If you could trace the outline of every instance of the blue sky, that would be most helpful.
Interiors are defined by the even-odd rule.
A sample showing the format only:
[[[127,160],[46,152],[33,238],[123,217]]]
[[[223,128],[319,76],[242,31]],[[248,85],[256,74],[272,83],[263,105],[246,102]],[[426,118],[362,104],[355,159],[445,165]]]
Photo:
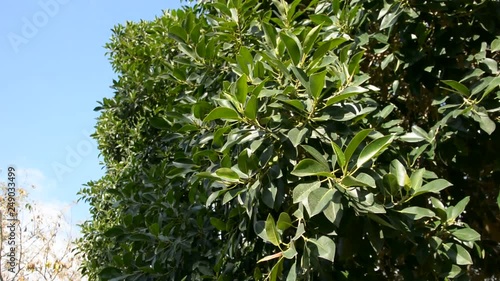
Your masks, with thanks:
[[[56,205],[76,201],[78,191],[86,181],[99,179],[105,173],[98,157],[97,144],[87,136],[93,132],[98,114],[92,110],[103,97],[111,97],[113,93],[109,87],[115,77],[103,47],[111,35],[110,29],[116,24],[143,19],[148,20],[162,14],[162,10],[176,8],[187,4],[174,0],[142,0],[101,1],[93,0],[51,0],[29,1],[6,0],[0,2],[0,119],[1,123],[0,130],[0,181],[6,181],[6,168],[12,163],[19,169],[18,183],[23,186],[35,185],[35,189],[29,191],[33,199]],[[72,221],[76,223],[88,218],[88,206],[80,203],[72,211]]]

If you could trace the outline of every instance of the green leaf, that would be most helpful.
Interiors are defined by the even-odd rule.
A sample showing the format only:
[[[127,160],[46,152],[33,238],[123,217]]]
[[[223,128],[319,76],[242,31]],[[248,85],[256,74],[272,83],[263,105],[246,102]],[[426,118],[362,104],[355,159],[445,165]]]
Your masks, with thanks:
[[[282,212],[279,217],[277,224],[277,228],[282,231],[286,230],[287,229],[292,226],[292,224],[290,216],[289,217],[288,213]]]
[[[333,200],[334,192],[332,189],[324,188],[318,188],[309,193],[307,203],[303,205],[305,206],[308,212],[310,217],[312,217],[322,212],[325,207]]]
[[[101,280],[109,280],[118,276],[124,275],[120,269],[113,267],[105,267],[99,272],[99,276]]]
[[[422,187],[423,179],[423,175],[425,171],[424,167],[423,169],[419,169],[412,173],[410,180],[412,189],[417,190],[421,188]]]
[[[216,191],[212,193],[211,193],[207,200],[205,204],[205,205],[208,209],[212,203],[220,196],[226,192],[228,191],[226,190],[218,190],[220,191]]]
[[[489,70],[489,72],[493,74],[497,74],[498,72],[498,64],[496,60],[490,58],[486,58],[480,62],[480,66],[481,65],[485,67]]]
[[[486,112],[474,112],[472,115],[475,121],[479,123],[481,129],[490,135],[495,131],[496,127],[496,126],[495,122],[491,120]]]
[[[452,185],[451,183],[443,179],[436,179],[426,184],[422,187],[418,189],[414,188],[415,192],[412,196],[417,196],[426,193],[438,193],[442,190]]]
[[[315,182],[299,184],[294,188],[292,196],[294,204],[303,201],[308,198],[309,193],[316,189],[320,188],[321,183],[318,181]]]
[[[362,93],[368,92],[368,89],[358,86],[349,86],[337,94],[327,100],[326,105],[327,106],[333,105],[353,96],[355,96]]]
[[[227,230],[226,225],[223,221],[217,218],[213,217],[210,218],[210,223],[217,229],[221,231],[225,231]]]
[[[380,26],[379,30],[382,30],[393,26],[397,21],[403,10],[398,6],[396,10],[392,12],[386,14],[383,19]]]
[[[455,92],[467,97],[470,95],[470,92],[468,88],[464,85],[459,82],[452,80],[441,80],[443,81],[440,81],[449,86],[453,89],[455,90]]]
[[[314,160],[310,159],[304,159],[299,162],[295,167],[291,174],[299,177],[312,176],[327,176],[331,173],[330,172],[325,166],[318,162]]]
[[[334,152],[337,157],[337,161],[339,164],[340,167],[344,172],[347,168],[348,162],[347,164],[345,155],[342,150],[335,142],[331,142]],[[335,167],[332,168],[335,169]]]
[[[497,204],[500,209],[500,191],[497,197]]]
[[[334,262],[335,255],[336,249],[336,245],[334,241],[328,237],[326,236],[322,236],[317,240],[312,238],[308,239],[308,242],[310,242],[317,246],[318,254],[319,257],[330,261],[330,262]]]
[[[318,25],[310,30],[306,36],[305,38],[304,45],[304,54],[306,54],[306,55],[311,51],[313,46],[315,42],[318,37],[320,30],[321,32],[322,25]]]
[[[367,187],[372,186],[372,185],[359,180],[356,178],[350,175],[348,175],[343,178],[341,182],[344,186],[351,187]]]
[[[294,128],[289,131],[287,136],[292,143],[294,147],[296,147],[301,144],[305,137],[308,131],[308,129],[307,128],[303,128],[299,130],[298,128]]]
[[[302,58],[302,49],[300,41],[295,35],[289,32],[288,33],[282,32],[281,31],[280,36],[281,40],[283,41],[285,45],[291,59],[292,59],[293,63],[296,67],[300,62]]]
[[[262,239],[266,242],[268,242],[270,241],[267,234],[265,227],[265,222],[263,221],[256,221],[253,226],[254,228],[254,232]]]
[[[412,206],[414,207],[408,207],[398,212],[400,212],[404,214],[410,215],[410,216],[413,220],[417,220],[422,218],[425,217],[434,217],[435,215],[435,213],[431,210],[425,208]]]
[[[357,167],[360,167],[371,159],[376,157],[384,151],[394,139],[394,136],[385,136],[380,138],[376,139],[367,145],[361,152],[358,158],[357,163]]]
[[[287,275],[286,281],[295,281],[297,280],[296,263],[297,262],[294,262],[290,269],[288,274]]]
[[[258,98],[255,96],[253,94],[247,102],[244,112],[246,117],[250,119],[251,120],[255,120],[257,115],[258,105]]]
[[[158,223],[154,223],[150,225],[149,224],[148,230],[149,228],[149,231],[152,235],[157,236],[159,235],[160,228]]]
[[[289,245],[288,249],[283,252],[283,256],[288,259],[291,259],[298,255],[294,244],[292,240],[289,244]]]
[[[310,78],[309,82],[311,95],[313,96],[316,101],[320,96],[324,87],[325,83],[326,71],[322,71],[322,72],[311,75]]]
[[[125,232],[124,228],[121,226],[115,226],[105,231],[103,235],[106,237],[115,237],[124,234]]]
[[[460,245],[452,243],[445,243],[444,242],[443,247],[446,251],[446,253],[450,259],[456,263],[458,265],[466,265],[473,264],[472,258],[471,257],[469,253],[465,248]]]
[[[372,129],[364,129],[357,133],[349,143],[345,151],[345,162],[349,162],[352,156],[361,143],[372,131]]]
[[[270,273],[269,274],[269,281],[276,281],[278,280],[278,276],[281,276],[282,274],[283,264],[283,260],[282,258],[278,260],[278,261],[273,267]]]
[[[220,168],[214,173],[218,176],[223,179],[231,181],[238,181],[240,177],[239,176],[236,172],[229,168]]]
[[[496,39],[492,41],[491,46],[491,52],[495,52],[500,51],[500,38],[497,37]]]
[[[168,30],[168,36],[177,41],[181,43],[186,43],[187,37],[188,36],[184,28],[183,28],[178,25],[172,25]]]
[[[463,271],[461,267],[454,264],[453,264],[449,267],[447,267],[445,272],[442,272],[447,274],[446,277],[449,278],[454,278],[460,276]]]
[[[280,237],[276,227],[275,221],[272,215],[270,214],[269,213],[265,223],[265,230],[268,238],[271,243],[276,246],[279,246],[280,242]]]
[[[481,238],[480,234],[474,230],[470,228],[463,228],[461,229],[453,230],[451,231],[452,235],[459,239],[463,241],[479,241]]]
[[[450,207],[447,209],[448,219],[450,221],[454,221],[465,209],[465,208],[470,200],[470,198],[471,197],[467,196],[457,203],[454,207]]]
[[[292,65],[291,69],[294,74],[304,88],[309,88],[309,79],[306,73],[301,69],[297,67],[293,66]]]
[[[236,80],[236,89],[235,96],[240,103],[240,104],[244,104],[248,93],[247,76],[248,75],[244,74]]]
[[[323,211],[323,213],[327,219],[338,227],[340,224],[343,212],[343,207],[341,202],[342,198],[342,194],[338,191],[334,191],[334,195],[332,200],[326,207]]]
[[[315,159],[320,163],[327,169],[329,169],[328,161],[324,158],[322,154],[313,147],[311,146],[306,145],[302,145],[300,146],[309,153]]]
[[[250,75],[250,69],[249,69],[253,64],[253,58],[250,51],[247,47],[243,46],[239,49],[239,53],[236,57],[236,59],[238,63],[238,65],[246,75]]]
[[[214,109],[207,115],[203,121],[207,122],[218,119],[237,120],[241,119],[240,118],[237,112],[233,109],[225,107],[219,107]]]
[[[394,174],[397,179],[397,183],[402,189],[403,187],[407,190],[409,190],[411,183],[410,179],[407,174],[406,171],[405,167],[396,159],[391,162],[390,169],[390,173]]]
[[[152,117],[149,121],[152,127],[156,128],[157,129],[170,129],[171,127],[171,126],[164,118],[158,117]]]

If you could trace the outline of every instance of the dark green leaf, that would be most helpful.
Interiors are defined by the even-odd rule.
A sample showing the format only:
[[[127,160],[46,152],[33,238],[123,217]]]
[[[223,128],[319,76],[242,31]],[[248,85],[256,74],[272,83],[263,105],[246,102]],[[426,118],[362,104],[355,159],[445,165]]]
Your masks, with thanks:
[[[458,93],[466,97],[470,95],[470,92],[468,88],[464,85],[459,82],[451,80],[444,80],[440,81],[442,82],[449,86],[453,89]]]
[[[305,145],[301,145],[302,148],[307,151],[310,155],[327,169],[329,169],[328,161],[324,158],[322,154],[313,147],[311,146]]]
[[[392,136],[384,136],[373,141],[366,146],[361,152],[358,158],[357,163],[357,167],[361,167],[362,165],[371,159],[376,157],[384,151],[393,140],[395,138]]]
[[[304,50],[303,50],[306,55],[311,51],[314,44],[316,40],[317,39],[322,27],[322,25],[318,25],[310,30],[306,36],[305,38],[304,45]]]
[[[345,151],[345,162],[349,162],[352,156],[361,143],[373,130],[371,129],[364,129],[357,133],[349,143]]]
[[[226,223],[225,223],[221,220],[217,218],[213,217],[210,218],[210,223],[217,229],[221,231],[226,231]]]
[[[255,120],[257,115],[258,105],[258,98],[255,96],[253,94],[247,102],[244,112],[246,117],[250,119],[251,120]]]
[[[346,162],[346,158],[344,152],[343,154],[342,149],[335,143],[333,142],[331,143],[335,154],[337,158],[337,162],[338,162],[341,169],[345,171],[347,167],[348,163]],[[335,169],[335,167],[332,168]]]
[[[218,119],[236,120],[240,120],[238,113],[233,109],[224,107],[220,107],[214,109],[207,115],[203,121],[207,122]]]
[[[240,104],[244,104],[245,103],[248,92],[247,78],[246,74],[243,74],[236,82],[236,91],[235,95]]]
[[[300,62],[302,58],[302,49],[300,41],[295,35],[291,33],[281,32],[280,35],[281,40],[285,43],[286,48],[295,66],[299,65]]]
[[[314,99],[318,99],[320,96],[324,87],[325,83],[326,71],[322,71],[324,72],[316,73],[310,76],[309,85],[310,83],[310,92]]]
[[[297,164],[291,174],[299,177],[312,176],[328,176],[330,172],[325,166],[318,162],[314,160],[310,159],[304,159]]]

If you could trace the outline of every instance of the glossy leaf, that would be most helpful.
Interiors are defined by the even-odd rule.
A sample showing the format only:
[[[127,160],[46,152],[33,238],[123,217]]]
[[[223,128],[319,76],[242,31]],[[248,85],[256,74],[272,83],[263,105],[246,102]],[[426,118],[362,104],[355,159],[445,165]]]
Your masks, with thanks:
[[[394,139],[394,137],[392,136],[384,136],[373,141],[366,146],[361,152],[358,158],[357,162],[357,166],[360,167],[365,163],[372,159],[376,157],[383,152]]]
[[[317,161],[312,159],[304,159],[299,162],[295,167],[291,173],[291,174],[299,177],[312,176],[325,176],[329,175],[330,171],[323,165]]]
[[[293,63],[295,66],[299,65],[300,61],[302,58],[302,49],[300,41],[296,36],[290,33],[282,32],[279,35],[281,39],[285,44],[287,50],[291,59],[292,59]]]
[[[452,185],[451,183],[443,179],[438,179],[432,181],[417,189],[415,187],[415,192],[412,196],[416,196],[427,193],[438,193],[442,190]]]
[[[218,119],[237,120],[241,119],[240,118],[238,114],[234,109],[223,107],[219,107],[214,109],[207,115],[203,121],[207,122]]]

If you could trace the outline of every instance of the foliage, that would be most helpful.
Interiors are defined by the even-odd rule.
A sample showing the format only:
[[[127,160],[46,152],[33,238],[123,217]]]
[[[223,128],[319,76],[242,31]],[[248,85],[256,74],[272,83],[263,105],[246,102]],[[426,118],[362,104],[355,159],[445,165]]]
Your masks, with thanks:
[[[500,9],[499,1],[330,1],[322,0],[302,1],[214,0],[168,12],[154,20],[115,26],[108,48],[113,68],[120,76],[113,84],[114,98],[104,98],[97,110],[101,111],[95,134],[108,172],[100,181],[90,183],[81,191],[82,199],[90,203],[93,219],[83,224],[84,237],[78,243],[86,260],[81,269],[92,280],[325,280],[464,280],[498,275],[499,209],[496,201],[499,183],[498,136],[500,85],[498,66],[500,43],[497,15]]]
[[[74,237],[69,225],[64,217],[63,210],[52,210],[44,208],[42,203],[31,200],[26,188],[16,187],[16,197],[10,197],[8,187],[5,183],[0,183],[0,217],[1,221],[0,238],[0,263],[1,267],[0,280],[47,280],[55,281],[62,280],[87,280],[81,276],[78,269],[81,261],[80,256],[75,254],[73,241]],[[12,215],[19,219],[14,228],[12,228]],[[10,263],[12,255],[16,259],[14,269]],[[15,251],[10,250],[14,245]]]

